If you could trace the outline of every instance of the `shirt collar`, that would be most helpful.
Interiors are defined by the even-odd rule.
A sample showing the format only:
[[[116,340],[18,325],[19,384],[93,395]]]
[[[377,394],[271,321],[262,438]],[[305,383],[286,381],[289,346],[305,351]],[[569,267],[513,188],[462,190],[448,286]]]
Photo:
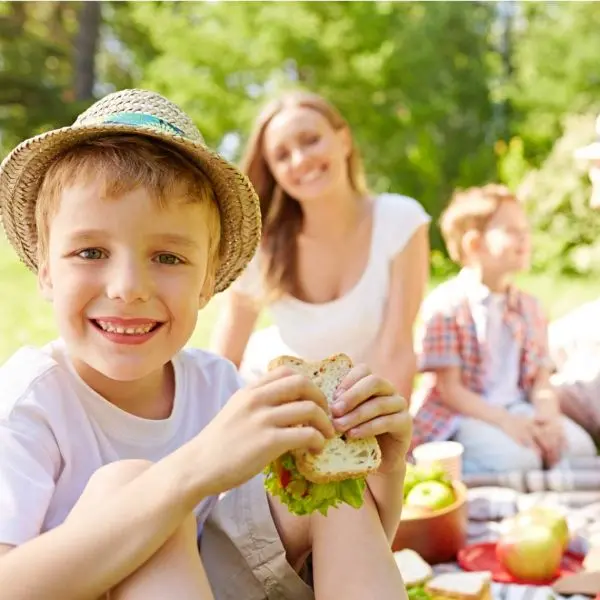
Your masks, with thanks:
[[[482,283],[479,274],[473,269],[467,267],[463,267],[457,276],[461,286],[466,290],[467,297],[470,302],[484,304],[488,301],[492,294],[491,290],[486,285]],[[516,308],[518,297],[518,290],[510,283],[506,292],[506,297],[507,307],[512,310]]]

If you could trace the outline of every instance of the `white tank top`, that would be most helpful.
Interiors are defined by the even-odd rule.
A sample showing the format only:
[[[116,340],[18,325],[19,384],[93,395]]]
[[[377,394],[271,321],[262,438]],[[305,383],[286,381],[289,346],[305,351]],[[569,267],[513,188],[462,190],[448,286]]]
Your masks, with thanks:
[[[391,263],[420,226],[430,221],[430,217],[416,200],[405,196],[384,193],[375,199],[370,252],[368,262],[361,277],[351,290],[336,300],[323,303],[308,303],[288,295],[268,305],[273,326],[255,333],[248,343],[242,365],[241,372],[247,379],[264,372],[269,361],[280,354],[289,354],[303,357],[308,360],[318,360],[339,352],[347,353],[355,363],[364,362],[382,326],[390,285]],[[259,253],[232,287],[235,292],[246,295],[259,303],[263,295]]]

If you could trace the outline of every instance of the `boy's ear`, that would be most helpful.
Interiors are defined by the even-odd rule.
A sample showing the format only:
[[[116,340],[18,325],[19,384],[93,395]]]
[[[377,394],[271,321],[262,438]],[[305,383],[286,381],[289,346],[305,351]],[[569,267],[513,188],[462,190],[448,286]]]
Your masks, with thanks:
[[[50,275],[50,271],[47,262],[45,262],[39,265],[38,272],[38,288],[43,298],[50,302],[53,300],[53,290],[52,281]]]
[[[477,252],[481,249],[481,244],[482,240],[480,232],[474,229],[470,229],[463,236],[461,244],[461,248],[463,256],[470,256]]]

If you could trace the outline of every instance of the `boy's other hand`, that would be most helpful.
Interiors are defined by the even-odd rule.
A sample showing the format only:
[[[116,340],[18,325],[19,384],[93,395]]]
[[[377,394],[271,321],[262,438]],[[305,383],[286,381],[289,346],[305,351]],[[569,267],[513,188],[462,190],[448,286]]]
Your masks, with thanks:
[[[536,434],[536,424],[533,418],[525,416],[511,414],[507,412],[502,418],[499,423],[500,428],[509,436],[522,446],[529,448],[540,455],[541,451],[537,443]]]
[[[208,470],[207,479],[214,483],[214,494],[231,489],[247,481],[284,453],[293,449],[307,449],[319,452],[323,447],[326,439],[335,436],[335,431],[328,415],[326,398],[316,385],[308,378],[287,367],[280,367],[268,373],[255,383],[237,391],[218,414],[202,431],[197,438],[203,462],[201,467]]]
[[[350,438],[362,438],[376,435],[382,451],[382,460],[379,473],[390,473],[404,468],[405,460],[412,434],[412,420],[408,411],[408,402],[398,394],[395,388],[389,381],[373,374],[366,365],[357,365],[347,375],[338,388],[332,410],[336,429]]]
[[[534,418],[536,426],[536,441],[542,452],[544,462],[547,467],[551,467],[559,462],[566,446],[566,440],[562,422],[559,413],[555,411],[552,413],[547,411],[538,413],[537,412]]]

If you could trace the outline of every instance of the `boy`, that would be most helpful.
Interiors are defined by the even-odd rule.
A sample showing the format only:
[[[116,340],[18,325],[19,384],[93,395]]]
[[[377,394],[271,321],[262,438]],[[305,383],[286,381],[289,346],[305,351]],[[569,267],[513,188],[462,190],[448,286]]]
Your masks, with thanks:
[[[454,438],[464,445],[464,473],[494,471],[529,470],[556,465],[563,456],[596,454],[591,438],[577,425],[561,415],[555,394],[549,383],[549,374],[545,322],[538,300],[516,288],[511,281],[515,274],[527,268],[530,256],[530,236],[526,215],[517,198],[504,186],[490,184],[456,193],[441,218],[441,229],[451,257],[463,268],[459,275],[439,286],[424,302],[422,344],[420,355],[420,370],[428,373],[423,404],[415,418],[413,446],[430,440]]]
[[[370,479],[365,506],[359,511],[335,510],[329,519],[312,517],[297,521],[274,504],[273,513],[289,557],[298,562],[312,550],[316,593],[325,596],[377,593],[381,597],[396,597],[402,585],[387,541],[398,524],[406,447],[411,433],[405,403],[388,383],[357,366],[341,385],[332,425],[322,393],[307,379],[282,368],[249,387],[241,389],[234,367],[223,359],[199,350],[182,350],[194,330],[198,312],[216,292],[226,289],[251,259],[261,234],[258,200],[248,181],[238,170],[210,150],[187,115],[160,95],[140,90],[127,90],[106,96],[81,115],[75,124],[22,142],[3,162],[0,171],[0,208],[7,237],[24,263],[37,274],[41,291],[52,304],[61,338],[42,349],[22,348],[0,369],[0,586],[4,599],[128,598],[213,598],[197,548],[197,538],[220,493],[231,490],[233,500],[270,461],[293,447],[319,450],[336,429],[352,436],[378,435],[383,449],[382,471]],[[343,560],[356,560],[362,545],[347,543],[355,535],[363,535],[370,553],[353,573],[357,578],[353,587]],[[254,558],[257,568],[275,569],[262,554]],[[244,526],[252,505],[234,517]],[[236,572],[229,583],[241,599],[246,592],[236,587]],[[225,586],[216,595],[229,593]]]

